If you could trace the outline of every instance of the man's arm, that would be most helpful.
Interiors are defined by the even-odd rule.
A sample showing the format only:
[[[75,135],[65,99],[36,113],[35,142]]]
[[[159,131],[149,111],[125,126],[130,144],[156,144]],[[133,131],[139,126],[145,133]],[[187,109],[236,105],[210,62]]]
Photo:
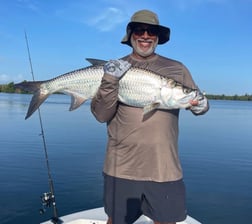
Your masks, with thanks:
[[[99,122],[107,122],[112,119],[117,109],[118,101],[119,79],[120,79],[122,75],[124,75],[131,65],[127,61],[119,60],[111,60],[104,65],[104,75],[102,79],[101,84],[95,96],[92,100],[91,105],[91,111]]]

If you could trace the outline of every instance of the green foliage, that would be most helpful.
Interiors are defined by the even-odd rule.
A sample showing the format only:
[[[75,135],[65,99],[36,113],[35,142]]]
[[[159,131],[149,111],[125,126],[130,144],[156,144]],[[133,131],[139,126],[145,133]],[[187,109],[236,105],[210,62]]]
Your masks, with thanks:
[[[206,94],[206,96],[208,99],[221,100],[235,100],[248,101],[252,101],[252,95],[250,95],[246,93],[245,95],[239,95],[227,96],[223,94],[222,95],[218,95]]]
[[[15,92],[14,83],[12,82],[6,85],[0,85],[0,92],[10,93],[14,93]]]
[[[0,92],[9,93],[23,93],[21,94],[25,93],[29,93],[27,91],[19,90],[21,89],[16,89],[14,85],[14,82],[9,82],[11,83],[7,84],[0,85]]]

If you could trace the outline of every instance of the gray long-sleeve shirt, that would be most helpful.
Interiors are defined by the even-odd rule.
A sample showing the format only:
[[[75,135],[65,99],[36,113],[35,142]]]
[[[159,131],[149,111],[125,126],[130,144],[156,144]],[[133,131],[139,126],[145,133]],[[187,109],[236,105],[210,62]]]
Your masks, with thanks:
[[[128,106],[119,102],[117,97],[119,84],[118,79],[109,75],[104,74],[100,87],[96,95],[92,100],[91,105],[91,111],[99,122],[107,122],[107,129],[108,139],[106,156],[103,170],[106,174],[117,177],[136,180],[145,180],[161,182],[178,180],[183,176],[180,162],[178,154],[178,126],[179,110],[155,110],[147,119],[143,119],[143,115],[142,108]],[[123,58],[128,61],[134,66],[151,70],[159,74],[173,79],[181,83],[185,86],[196,90],[197,88],[189,72],[184,65],[179,62],[157,55],[148,60],[141,61],[135,59],[130,55]],[[207,104],[198,114],[203,114],[209,109]]]

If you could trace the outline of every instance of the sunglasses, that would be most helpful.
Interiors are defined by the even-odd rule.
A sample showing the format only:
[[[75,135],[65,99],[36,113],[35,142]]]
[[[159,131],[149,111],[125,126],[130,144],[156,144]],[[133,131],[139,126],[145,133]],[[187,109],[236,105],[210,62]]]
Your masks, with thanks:
[[[159,32],[158,28],[154,27],[142,28],[138,27],[140,28],[135,28],[133,29],[133,33],[138,36],[140,36],[144,34],[146,32],[147,32],[149,36],[157,36]]]

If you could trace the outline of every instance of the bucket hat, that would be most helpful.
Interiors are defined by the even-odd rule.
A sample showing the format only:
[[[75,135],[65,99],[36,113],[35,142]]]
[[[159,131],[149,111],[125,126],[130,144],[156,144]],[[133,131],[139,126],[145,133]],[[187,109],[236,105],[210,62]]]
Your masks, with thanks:
[[[128,24],[126,30],[126,34],[120,43],[125,44],[132,46],[131,44],[130,37],[132,33],[133,29],[136,25],[142,24],[146,24],[157,27],[159,31],[158,34],[159,39],[158,44],[163,44],[169,41],[170,35],[170,28],[163,26],[160,25],[159,22],[158,16],[153,12],[148,10],[140,10],[133,14],[132,18],[131,16],[131,20]]]

